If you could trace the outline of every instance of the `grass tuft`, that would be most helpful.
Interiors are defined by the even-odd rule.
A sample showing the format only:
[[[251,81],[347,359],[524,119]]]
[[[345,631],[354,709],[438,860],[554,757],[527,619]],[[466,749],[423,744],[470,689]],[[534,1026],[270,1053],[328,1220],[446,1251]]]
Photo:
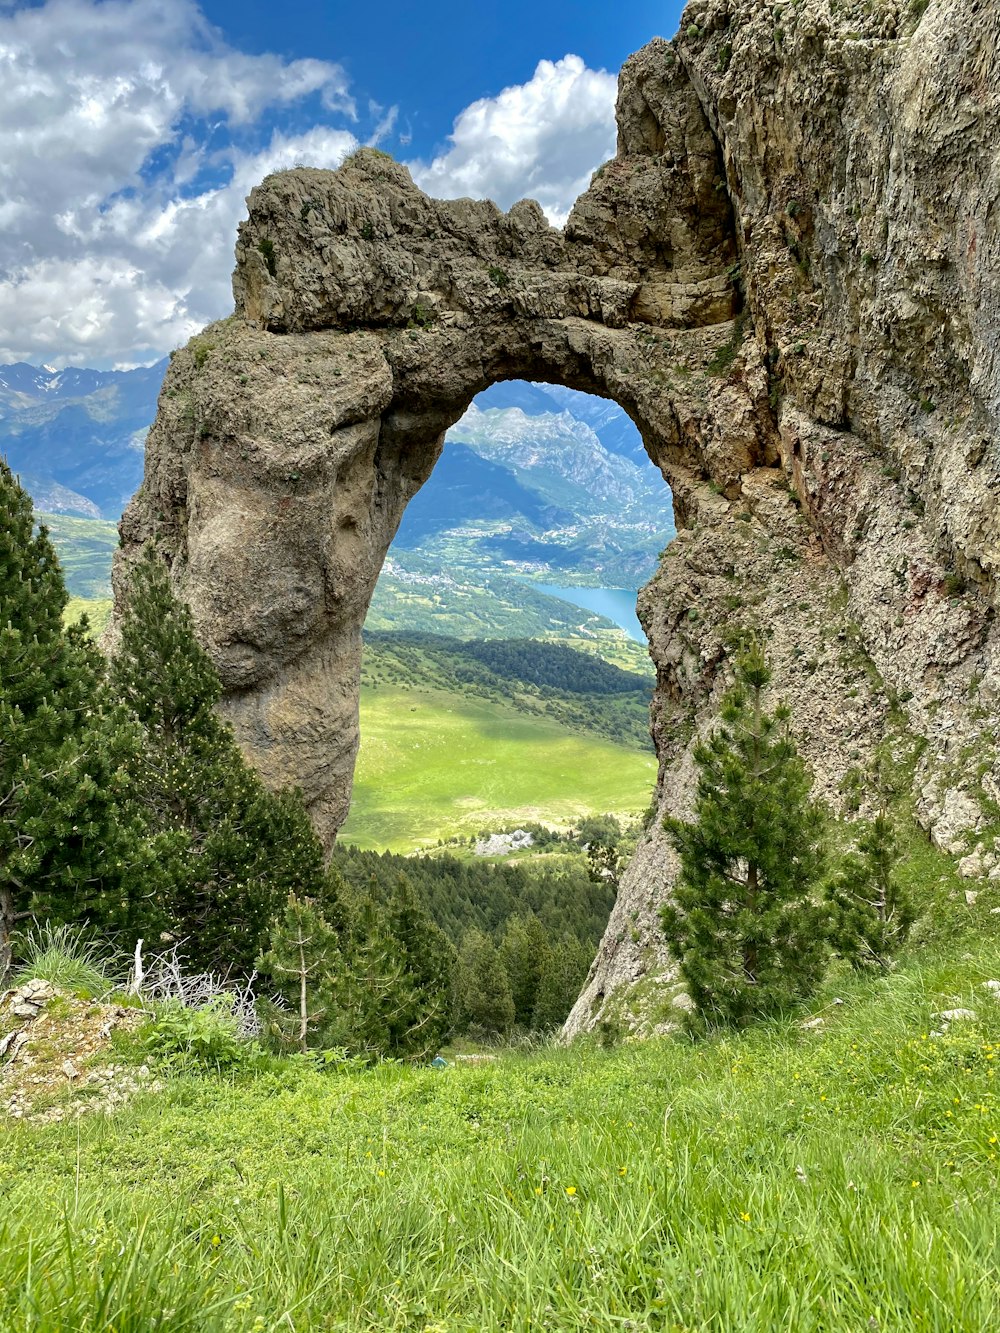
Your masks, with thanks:
[[[82,998],[90,999],[107,995],[117,983],[113,975],[114,959],[105,946],[87,938],[78,928],[46,923],[32,929],[19,938],[17,952],[22,964],[14,973],[13,984],[17,987],[32,979],[40,979]]]

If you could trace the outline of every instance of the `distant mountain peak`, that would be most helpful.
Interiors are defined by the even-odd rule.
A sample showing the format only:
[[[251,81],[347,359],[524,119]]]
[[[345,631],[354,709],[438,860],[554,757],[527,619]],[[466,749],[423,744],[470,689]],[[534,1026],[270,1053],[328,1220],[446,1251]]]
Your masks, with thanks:
[[[110,371],[20,363],[0,365],[0,450],[14,470],[32,479],[29,489],[37,501],[58,512],[117,519],[142,480],[144,435],[155,416],[157,398],[167,363],[166,359],[153,366],[129,371]]]

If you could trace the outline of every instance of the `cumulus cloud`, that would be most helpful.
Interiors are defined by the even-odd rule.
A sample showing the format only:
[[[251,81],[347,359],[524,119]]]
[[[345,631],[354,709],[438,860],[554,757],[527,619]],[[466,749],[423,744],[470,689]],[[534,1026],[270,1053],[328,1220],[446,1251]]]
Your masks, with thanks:
[[[156,359],[232,308],[230,281],[237,222],[245,215],[245,195],[268,173],[294,164],[333,168],[363,140],[410,142],[398,109],[369,102],[360,117],[342,67],[327,61],[249,54],[233,49],[192,0],[0,0],[0,289],[0,363],[14,360],[95,366],[130,365]],[[417,181],[433,195],[491,197],[505,207],[524,195],[536,197],[553,221],[560,224],[594,168],[613,152],[615,79],[568,55],[558,62],[542,61],[529,81],[469,107],[457,117],[449,147],[432,161],[412,164]]]
[[[0,362],[22,359],[62,364],[128,366],[159,357],[232,308],[230,278],[237,221],[245,214],[244,197],[268,173],[298,165],[334,167],[359,145],[351,133],[318,128],[297,136],[274,135],[267,148],[256,154],[231,154],[232,179],[224,186],[185,197],[174,197],[167,189],[119,197],[102,208],[75,210],[65,221],[79,245],[75,257],[41,256],[0,284],[0,329],[8,330],[9,345],[0,344]]]
[[[536,198],[553,224],[562,226],[576,197],[587,188],[592,172],[615,152],[615,103],[618,79],[607,72],[590,70],[578,56],[568,55],[558,61],[541,60],[530,81],[503,90],[497,97],[476,101],[456,118],[448,150],[428,163],[418,161],[410,165],[416,182],[428,193],[441,198],[489,197],[505,209],[522,197]]]
[[[233,241],[245,194],[266,172],[299,163],[334,167],[357,143],[349,129],[320,126],[299,134],[274,132],[266,146],[259,146],[259,120],[268,109],[290,108],[308,98],[348,126],[357,116],[342,69],[330,62],[247,55],[231,49],[190,0],[49,0],[41,7],[0,9],[0,176],[0,226],[5,240],[0,284],[0,358],[79,364],[131,363],[158,356],[231,307],[229,284]]]

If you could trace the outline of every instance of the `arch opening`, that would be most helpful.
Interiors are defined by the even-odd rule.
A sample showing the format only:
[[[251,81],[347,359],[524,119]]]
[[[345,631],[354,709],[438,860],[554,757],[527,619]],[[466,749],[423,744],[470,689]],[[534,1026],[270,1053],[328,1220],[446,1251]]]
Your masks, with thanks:
[[[675,532],[669,490],[628,413],[612,400],[548,381],[503,379],[478,394],[446,435],[427,479],[409,500],[381,570],[365,623],[360,716],[360,755],[344,839],[361,845],[410,851],[442,842],[486,841],[492,831],[528,824],[567,830],[586,817],[609,813],[629,820],[646,808],[656,774],[647,715],[654,675],[635,602]]]

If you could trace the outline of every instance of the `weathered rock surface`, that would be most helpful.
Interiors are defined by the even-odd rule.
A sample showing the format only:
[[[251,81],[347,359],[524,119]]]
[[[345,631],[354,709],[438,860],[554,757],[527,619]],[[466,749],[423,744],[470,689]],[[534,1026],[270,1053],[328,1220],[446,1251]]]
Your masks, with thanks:
[[[918,812],[938,842],[995,866],[1000,792],[997,719],[1000,655],[995,619],[1000,558],[1000,89],[997,9],[986,0],[892,0],[807,0],[779,7],[756,0],[691,0],[675,42],[654,41],[625,64],[620,82],[618,151],[577,204],[563,233],[549,228],[536,205],[430,201],[402,166],[364,149],[334,173],[300,169],[271,177],[253,192],[237,246],[236,315],[207,330],[173,358],[148,446],[145,483],[124,517],[115,596],[126,597],[129,565],[145,541],[159,542],[226,685],[224,707],[248,753],[270,782],[301,784],[321,829],[331,837],[347,812],[356,745],[360,632],[374,583],[406,503],[431,472],[447,428],[486,385],[505,377],[547,380],[613,398],[629,411],[674,494],[679,535],[639,603],[659,676],[652,723],[660,759],[659,808],[685,812],[692,789],[691,744],[712,722],[734,632],[750,627],[767,636],[776,682],[825,797],[839,802],[882,739],[913,753]],[[655,821],[626,876],[610,926],[569,1026],[672,1022],[674,986],[657,944],[656,910],[675,867]]]

